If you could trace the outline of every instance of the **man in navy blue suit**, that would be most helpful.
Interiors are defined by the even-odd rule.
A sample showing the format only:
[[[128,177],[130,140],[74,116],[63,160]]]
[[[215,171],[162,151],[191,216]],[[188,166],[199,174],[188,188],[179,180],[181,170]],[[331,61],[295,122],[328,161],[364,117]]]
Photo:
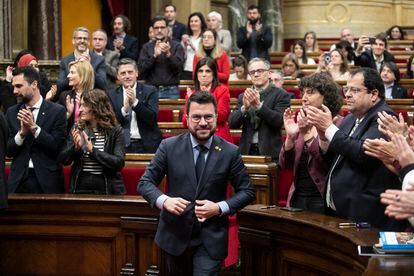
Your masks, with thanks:
[[[63,180],[63,168],[58,159],[59,154],[66,141],[66,112],[63,106],[44,100],[41,95],[39,88],[40,78],[38,73],[33,67],[22,67],[14,69],[12,82],[15,96],[21,98],[21,102],[9,108],[6,114],[9,130],[9,134],[7,147],[8,155],[13,158],[11,169],[8,179],[8,193],[63,193],[64,189]]]
[[[69,85],[69,81],[67,77],[69,70],[68,66],[70,62],[77,60],[89,60],[94,70],[95,74],[95,88],[98,88],[104,90],[106,89],[106,67],[105,58],[89,50],[89,42],[90,38],[88,29],[84,27],[77,27],[73,33],[73,37],[72,42],[75,48],[74,52],[64,57],[61,61],[59,67],[59,77],[57,83],[59,92],[71,89]],[[59,100],[59,94],[55,97]]]
[[[116,114],[117,118],[124,130],[126,152],[131,153],[154,153],[157,149],[162,139],[162,134],[158,127],[157,121],[158,111],[158,96],[156,88],[152,86],[143,84],[137,82],[138,74],[137,65],[135,61],[128,58],[119,60],[118,69],[118,80],[123,84],[108,94],[110,98]]]
[[[218,275],[221,263],[227,255],[228,237],[228,220],[227,215],[233,214],[251,202],[255,199],[255,191],[252,186],[250,178],[237,147],[214,134],[217,124],[217,104],[213,95],[209,92],[199,91],[190,96],[186,104],[187,121],[189,132],[162,141],[155,155],[140,181],[137,189],[152,206],[161,209],[161,213],[155,240],[159,247],[165,252],[168,270],[165,275]],[[168,193],[163,193],[157,187],[166,174],[168,181]],[[226,198],[227,184],[229,180],[236,191],[230,198]]]
[[[130,58],[136,61],[138,59],[139,51],[139,46],[137,38],[126,33],[130,30],[130,22],[128,18],[124,15],[117,15],[110,24],[113,29],[113,35],[109,37],[107,46],[106,47],[110,50],[114,50],[120,53],[120,59],[125,58]]]

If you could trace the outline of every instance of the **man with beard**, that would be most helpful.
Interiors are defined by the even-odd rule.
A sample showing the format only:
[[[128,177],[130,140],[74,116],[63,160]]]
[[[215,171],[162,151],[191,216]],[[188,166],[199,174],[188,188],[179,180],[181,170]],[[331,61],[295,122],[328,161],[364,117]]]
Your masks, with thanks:
[[[242,50],[242,54],[248,61],[252,59],[257,57],[265,59],[270,60],[268,51],[272,44],[273,38],[271,29],[267,26],[263,26],[261,20],[261,15],[258,6],[254,5],[249,5],[247,12],[247,21],[246,26],[240,27],[237,33],[237,46]]]
[[[8,129],[6,120],[2,112],[0,112],[0,210],[7,207],[7,191],[5,179],[4,174],[5,164],[5,160],[7,145],[8,133]]]
[[[67,77],[69,70],[68,66],[70,62],[74,61],[83,60],[88,60],[91,64],[94,70],[95,74],[95,83],[94,87],[104,90],[106,89],[106,69],[105,58],[93,52],[89,51],[89,30],[84,27],[77,27],[73,32],[73,37],[72,42],[75,48],[74,52],[66,56],[60,61],[59,70],[59,77],[57,82],[58,86],[58,91],[70,90],[69,81]],[[57,95],[58,100],[60,95]]]
[[[8,189],[9,193],[64,193],[63,178],[63,168],[58,159],[59,153],[66,140],[66,112],[63,106],[44,100],[40,94],[39,85],[39,74],[33,67],[22,67],[14,69],[12,82],[14,89],[14,95],[23,99],[20,103],[9,108],[6,115],[9,129],[9,136],[7,145],[8,151],[8,156],[13,158],[11,169],[8,179]]]
[[[130,58],[136,61],[138,57],[139,51],[139,46],[137,38],[126,33],[130,31],[131,24],[129,19],[124,15],[117,15],[110,24],[113,30],[113,35],[109,37],[107,46],[106,44],[107,49],[117,51],[120,55],[120,59],[125,58]]]
[[[228,220],[227,215],[233,214],[254,200],[255,194],[250,178],[244,165],[238,148],[215,135],[217,120],[217,103],[211,92],[199,91],[189,97],[186,105],[187,121],[189,132],[162,141],[154,157],[141,179],[137,189],[151,205],[162,209],[155,241],[166,254],[168,271],[165,275],[218,275],[221,263],[227,255]],[[166,174],[168,181],[168,191],[165,195],[157,187]],[[226,188],[229,179],[236,192],[226,200]]]

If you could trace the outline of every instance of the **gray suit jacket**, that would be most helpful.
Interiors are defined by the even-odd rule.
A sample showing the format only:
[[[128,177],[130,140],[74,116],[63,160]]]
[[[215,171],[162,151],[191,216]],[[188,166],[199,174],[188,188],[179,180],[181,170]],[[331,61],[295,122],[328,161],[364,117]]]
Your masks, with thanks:
[[[214,135],[212,144],[210,148],[204,171],[201,180],[197,184],[192,146],[189,132],[162,141],[154,157],[141,178],[137,189],[151,205],[155,205],[157,198],[163,194],[157,187],[166,174],[168,181],[168,197],[181,197],[191,202],[180,216],[174,215],[162,209],[155,239],[156,243],[167,253],[177,256],[182,254],[186,249],[191,239],[192,229],[195,223],[194,205],[196,199],[205,199],[215,202],[226,201],[232,214],[244,207],[255,199],[255,192],[237,147]],[[228,226],[228,218],[224,216],[214,216],[201,224],[200,236],[204,246],[212,258],[223,259],[227,256]],[[226,199],[227,184],[229,180],[236,191],[234,195]]]
[[[119,61],[120,57],[120,53],[112,50],[105,49],[104,53],[106,68],[107,92],[111,91],[117,87],[116,80],[117,82],[117,68]]]

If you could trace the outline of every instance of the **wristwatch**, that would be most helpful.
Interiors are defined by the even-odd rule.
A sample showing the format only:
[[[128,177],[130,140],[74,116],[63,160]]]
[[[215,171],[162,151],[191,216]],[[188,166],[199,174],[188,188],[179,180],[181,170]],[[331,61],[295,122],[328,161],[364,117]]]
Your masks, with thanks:
[[[34,136],[39,127],[36,125],[33,127],[31,127],[31,131]]]

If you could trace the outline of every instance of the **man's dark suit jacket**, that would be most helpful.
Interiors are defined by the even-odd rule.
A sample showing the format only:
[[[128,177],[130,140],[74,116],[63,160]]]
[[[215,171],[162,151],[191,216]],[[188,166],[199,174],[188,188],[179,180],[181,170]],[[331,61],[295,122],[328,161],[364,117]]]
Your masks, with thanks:
[[[365,117],[351,137],[348,135],[354,126],[356,119],[351,113],[344,119],[329,145],[328,152],[333,153],[331,165],[335,162],[339,155],[342,155],[334,168],[331,178],[331,189],[334,203],[336,210],[338,216],[349,219],[355,222],[368,222],[375,227],[386,230],[402,230],[398,222],[384,215],[385,206],[380,201],[380,194],[387,189],[401,189],[401,184],[397,176],[387,169],[380,160],[366,155],[362,146],[365,139],[384,138],[383,134],[378,130],[377,113],[383,111],[389,113],[393,113],[392,111],[384,101],[380,101],[366,113]]]
[[[355,65],[363,67],[368,67],[378,71],[377,69],[372,50],[368,50],[363,52],[360,56],[355,56]],[[385,62],[395,62],[395,59],[393,55],[386,50],[384,52],[384,59],[382,63]]]
[[[214,135],[202,177],[197,185],[192,145],[189,132],[181,135],[169,138],[162,141],[154,157],[141,178],[137,190],[154,208],[157,198],[163,194],[157,187],[166,174],[168,181],[168,197],[181,197],[191,202],[179,217],[162,209],[155,239],[156,243],[166,252],[176,256],[181,255],[186,250],[190,240],[195,217],[194,211],[195,201],[205,199],[215,202],[226,201],[232,215],[255,199],[255,192],[237,147]],[[200,233],[203,244],[211,258],[224,259],[227,255],[228,227],[228,216],[215,216],[202,223]],[[226,194],[227,184],[229,179],[235,190],[235,194],[226,200]]]
[[[181,39],[182,35],[186,34],[187,30],[186,25],[176,20],[175,19],[175,23],[172,26],[172,36],[176,41],[181,42]]]
[[[120,52],[120,59],[125,58],[130,58],[136,61],[137,61],[139,53],[139,45],[138,40],[136,37],[126,34],[124,38],[123,43],[124,48]],[[108,38],[108,42],[106,48],[110,50],[115,50],[113,42],[115,40],[116,36],[111,36]]]
[[[90,61],[95,73],[95,86],[93,87],[104,90],[106,89],[106,65],[104,57],[96,54],[90,50],[90,57],[91,57]],[[57,83],[58,87],[58,91],[70,90],[69,81],[67,77],[69,70],[68,66],[70,62],[75,61],[75,56],[73,52],[65,57],[60,61],[59,70],[59,77]],[[56,99],[60,99],[58,94]]]
[[[261,32],[257,36],[256,46],[257,50],[257,57],[265,59],[270,61],[269,50],[271,46],[273,41],[273,37],[271,29],[267,26],[263,26]],[[245,26],[240,27],[237,33],[237,47],[242,50],[242,54],[247,60],[251,60],[250,43],[251,37],[247,38],[247,31]]]
[[[136,114],[136,118],[138,123],[138,127],[144,147],[146,153],[155,153],[162,139],[162,134],[157,124],[158,108],[158,94],[155,87],[139,83],[137,83],[136,92],[136,96],[138,100],[138,104],[132,109]],[[123,88],[121,86],[110,92],[109,95],[118,120],[124,130],[125,141],[127,147],[130,143],[130,125],[131,115],[124,117],[121,111],[124,102],[123,95]]]
[[[36,175],[44,193],[64,193],[63,176],[63,168],[58,159],[59,154],[66,141],[66,111],[62,106],[48,101],[43,100],[37,118],[36,123],[41,129],[39,136],[35,139],[32,134],[28,134],[25,139],[22,146],[18,146],[15,142],[15,136],[20,129],[20,123],[17,119],[17,114],[20,109],[24,107],[21,103],[9,108],[6,115],[9,129],[8,150],[8,156],[13,158],[11,169],[8,179],[8,189],[9,193],[14,193],[20,183],[28,168],[28,164],[31,157]]]
[[[7,147],[8,131],[7,123],[5,118],[2,112],[0,112],[0,209],[3,209],[7,207],[7,190],[6,181],[4,175],[5,163],[5,159]]]
[[[281,132],[283,125],[283,116],[284,110],[290,106],[290,95],[282,89],[274,87],[263,97],[263,105],[260,109],[256,111],[257,116],[262,119],[258,129],[258,141],[259,151],[261,155],[271,155],[274,160],[278,160],[280,149],[282,145]],[[237,108],[230,114],[229,123],[230,128],[235,129],[242,127],[242,133],[240,141],[240,150],[242,154],[249,154],[250,147],[255,131],[251,122],[250,116],[248,112],[242,113],[241,108],[243,105],[243,99],[244,93],[239,95]]]
[[[392,86],[392,90],[391,94],[393,99],[404,99],[408,97],[406,88],[397,84],[394,84],[393,88]]]

